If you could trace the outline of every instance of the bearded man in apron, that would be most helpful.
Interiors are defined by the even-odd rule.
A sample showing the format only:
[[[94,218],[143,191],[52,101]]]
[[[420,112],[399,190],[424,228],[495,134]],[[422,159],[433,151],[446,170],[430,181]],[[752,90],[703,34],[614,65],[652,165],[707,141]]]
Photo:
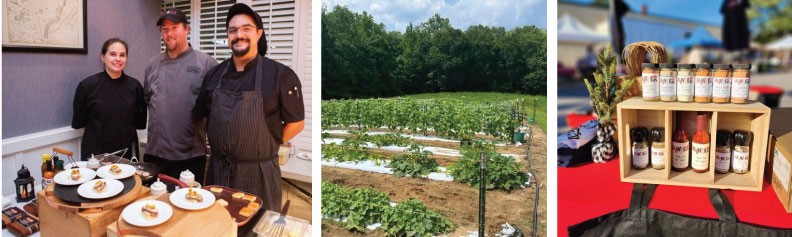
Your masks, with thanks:
[[[232,50],[233,56],[211,69],[206,75],[193,112],[193,118],[198,119],[208,117],[208,138],[211,150],[211,160],[207,180],[208,184],[225,186],[254,194],[263,199],[265,209],[280,212],[281,198],[281,173],[277,158],[277,152],[280,145],[296,136],[304,127],[304,110],[302,90],[298,77],[291,69],[284,65],[263,56],[267,48],[260,16],[247,5],[239,3],[232,6],[229,10],[226,23],[229,46]]]

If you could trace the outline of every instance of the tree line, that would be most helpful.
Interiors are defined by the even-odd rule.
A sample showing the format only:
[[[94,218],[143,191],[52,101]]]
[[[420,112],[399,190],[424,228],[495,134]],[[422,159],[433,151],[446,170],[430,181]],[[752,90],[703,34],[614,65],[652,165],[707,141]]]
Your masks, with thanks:
[[[546,95],[546,44],[546,31],[534,26],[525,26],[507,30],[503,27],[471,26],[465,31],[453,28],[448,19],[436,14],[427,21],[416,25],[411,24],[402,32],[386,30],[384,24],[375,22],[372,16],[366,12],[356,13],[343,6],[335,6],[330,12],[324,6],[321,13],[322,35],[322,99],[389,97],[409,94],[442,92],[483,91]]]

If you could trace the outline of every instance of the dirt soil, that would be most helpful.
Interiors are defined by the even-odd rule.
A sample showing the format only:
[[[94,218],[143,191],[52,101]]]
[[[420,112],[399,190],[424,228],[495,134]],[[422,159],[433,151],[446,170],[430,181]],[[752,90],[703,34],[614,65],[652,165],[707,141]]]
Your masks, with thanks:
[[[408,177],[398,178],[392,175],[330,167],[322,167],[322,179],[349,188],[362,188],[371,187],[379,191],[388,193],[392,201],[399,202],[412,198],[419,199],[429,208],[437,211],[450,220],[456,226],[455,231],[447,236],[467,236],[470,232],[478,230],[478,189],[457,182],[435,181]],[[535,187],[533,182],[531,187],[510,192],[491,190],[487,191],[486,222],[487,235],[493,235],[501,230],[501,224],[507,222],[520,229],[527,235],[531,235],[535,194]],[[540,201],[538,207],[538,219],[537,232],[539,236],[546,236],[546,179],[547,173],[546,169],[547,165],[546,136],[538,127],[532,127],[533,137],[530,149],[530,158],[541,188]],[[321,233],[325,236],[384,236],[384,232],[380,231],[361,233],[353,233],[332,224],[327,220],[323,220]],[[518,146],[498,147],[498,153],[526,154],[527,146]],[[427,145],[458,149],[460,145],[443,142],[412,141]],[[441,165],[449,163],[452,158],[435,157]],[[518,159],[524,166],[526,171],[530,170],[526,159]]]

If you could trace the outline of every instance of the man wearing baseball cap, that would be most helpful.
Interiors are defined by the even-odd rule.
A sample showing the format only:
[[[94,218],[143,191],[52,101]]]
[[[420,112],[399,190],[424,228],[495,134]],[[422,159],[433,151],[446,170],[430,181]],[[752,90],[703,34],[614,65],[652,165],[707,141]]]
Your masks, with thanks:
[[[145,71],[144,92],[145,98],[148,104],[149,116],[148,137],[146,147],[145,161],[159,165],[162,173],[178,178],[181,172],[189,170],[195,175],[196,182],[204,182],[206,159],[205,120],[192,120],[191,110],[194,106],[203,78],[208,70],[217,65],[217,61],[207,54],[193,49],[189,45],[187,40],[190,30],[188,19],[183,12],[177,9],[168,9],[160,15],[157,23],[166,51],[151,59]]]
[[[264,208],[279,212],[281,203],[281,173],[277,158],[277,153],[279,146],[295,137],[304,127],[304,110],[302,90],[299,78],[289,67],[266,57],[266,42],[260,16],[247,5],[238,3],[229,8],[226,23],[229,47],[232,51],[232,57],[211,69],[205,78],[193,112],[196,119],[208,117],[208,136],[211,149],[211,161],[206,183],[229,187],[254,194],[262,198]]]

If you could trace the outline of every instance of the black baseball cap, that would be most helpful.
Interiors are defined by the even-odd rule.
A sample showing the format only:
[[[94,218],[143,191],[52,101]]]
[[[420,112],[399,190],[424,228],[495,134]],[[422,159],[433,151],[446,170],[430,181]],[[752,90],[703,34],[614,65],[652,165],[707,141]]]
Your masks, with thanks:
[[[253,19],[257,29],[263,29],[263,25],[262,20],[259,14],[257,13],[247,5],[243,3],[236,3],[230,7],[227,15],[226,22],[226,29],[228,29],[228,25],[231,19],[235,16],[241,14],[247,15]],[[262,36],[259,40],[258,44],[258,53],[262,56],[266,54],[267,46],[266,39],[263,33]]]
[[[160,15],[159,19],[157,23],[157,26],[161,26],[164,19],[167,19],[175,23],[184,23],[185,25],[189,24],[186,15],[180,10],[173,8],[172,9],[168,9]]]

